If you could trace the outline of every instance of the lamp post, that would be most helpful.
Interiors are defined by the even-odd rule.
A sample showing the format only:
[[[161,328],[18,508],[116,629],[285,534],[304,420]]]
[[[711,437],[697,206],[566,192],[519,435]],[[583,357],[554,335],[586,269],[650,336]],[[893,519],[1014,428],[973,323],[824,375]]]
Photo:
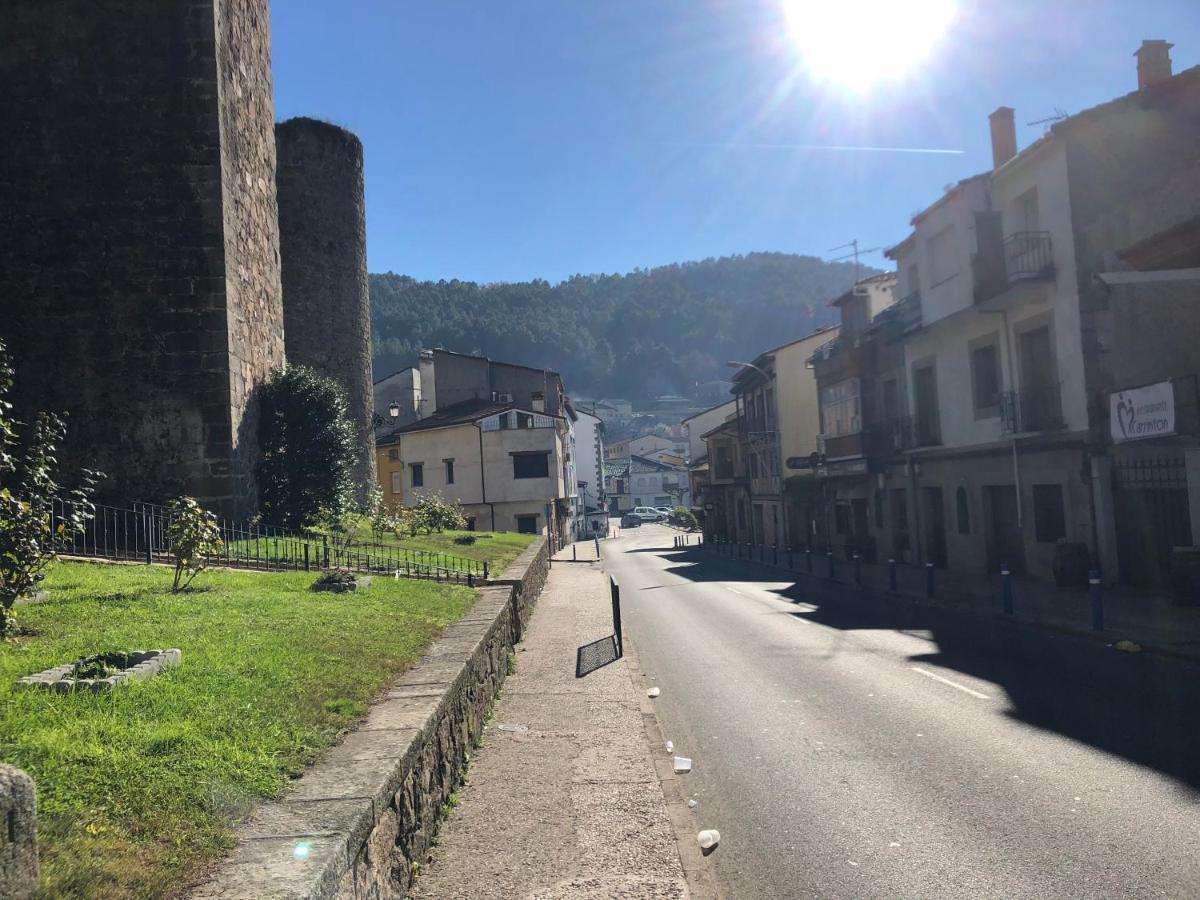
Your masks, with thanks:
[[[394,402],[388,407],[389,416],[394,420],[398,418],[400,414],[400,408],[398,403]]]

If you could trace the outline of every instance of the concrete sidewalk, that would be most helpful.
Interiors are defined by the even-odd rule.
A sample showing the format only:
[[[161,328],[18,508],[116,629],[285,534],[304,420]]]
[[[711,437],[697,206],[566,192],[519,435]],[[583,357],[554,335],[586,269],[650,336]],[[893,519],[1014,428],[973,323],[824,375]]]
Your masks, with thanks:
[[[507,679],[482,745],[471,760],[469,777],[410,896],[425,898],[677,898],[709,895],[709,877],[696,844],[695,830],[675,784],[652,711],[629,656],[615,660],[607,578],[596,563],[555,563],[516,657],[517,671]],[[577,678],[577,659],[587,669],[599,667]],[[570,558],[570,545],[557,556]],[[685,877],[682,851],[691,877]]]

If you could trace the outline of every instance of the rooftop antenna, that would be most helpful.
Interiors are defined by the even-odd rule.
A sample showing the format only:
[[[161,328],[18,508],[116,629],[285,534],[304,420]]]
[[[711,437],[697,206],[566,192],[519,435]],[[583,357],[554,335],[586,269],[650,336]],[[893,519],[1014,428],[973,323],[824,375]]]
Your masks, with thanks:
[[[855,269],[855,284],[861,279],[861,265],[859,256],[866,253],[877,252],[883,249],[882,247],[869,248],[860,250],[858,240],[854,239],[848,243],[831,248],[826,252],[832,252],[852,248],[851,252],[830,260],[829,262],[841,261],[852,258],[854,259]]]
[[[1026,123],[1030,127],[1037,125],[1046,125],[1048,130],[1051,125],[1057,122],[1064,120],[1069,117],[1069,113],[1061,108],[1054,107],[1054,115]]]

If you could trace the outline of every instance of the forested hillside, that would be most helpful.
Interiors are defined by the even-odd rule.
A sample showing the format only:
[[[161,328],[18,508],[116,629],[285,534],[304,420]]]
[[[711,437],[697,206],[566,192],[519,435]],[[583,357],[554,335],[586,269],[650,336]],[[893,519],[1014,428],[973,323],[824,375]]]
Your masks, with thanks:
[[[421,281],[392,273],[370,275],[375,377],[414,364],[420,348],[437,346],[560,371],[573,396],[618,396],[638,402],[667,392],[691,396],[696,383],[730,378],[729,360],[747,360],[763,350],[836,322],[836,311],[827,304],[852,283],[856,270],[850,263],[828,263],[812,257],[773,253],[753,253],[612,275],[575,276],[554,286],[545,281],[485,284],[460,281]]]

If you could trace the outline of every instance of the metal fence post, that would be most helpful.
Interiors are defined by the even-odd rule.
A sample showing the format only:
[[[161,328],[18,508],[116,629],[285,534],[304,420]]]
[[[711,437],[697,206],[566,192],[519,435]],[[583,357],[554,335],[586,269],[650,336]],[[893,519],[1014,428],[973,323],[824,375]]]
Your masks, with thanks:
[[[145,561],[148,565],[152,563],[153,559],[153,547],[150,530],[151,526],[151,520],[149,511],[143,512],[143,530],[146,543],[145,556]]]
[[[1101,572],[1095,569],[1089,571],[1088,577],[1091,599],[1092,630],[1099,631],[1104,631],[1104,619]]]
[[[304,548],[304,567],[305,571],[310,571],[310,551],[309,544],[305,541]]]
[[[1008,565],[1001,565],[1000,569],[1000,573],[1002,580],[1002,590],[1003,612],[1010,616],[1014,614],[1012,586],[1011,581],[1011,573]]]
[[[619,586],[613,577],[610,575],[610,589],[612,608],[612,614],[614,633],[614,637],[617,647],[617,653],[618,657],[623,656],[623,644],[621,620],[620,597],[620,591]]]
[[[889,590],[893,593],[898,593],[896,560],[893,558],[889,558],[888,562],[889,568]]]
[[[323,551],[323,568],[329,568],[329,548],[327,535],[322,535]]]
[[[489,579],[489,562],[485,560],[483,563],[483,576],[485,581]]]
[[[925,563],[926,571],[926,594],[927,598],[934,598],[935,594],[934,583],[934,564],[930,562]]]

